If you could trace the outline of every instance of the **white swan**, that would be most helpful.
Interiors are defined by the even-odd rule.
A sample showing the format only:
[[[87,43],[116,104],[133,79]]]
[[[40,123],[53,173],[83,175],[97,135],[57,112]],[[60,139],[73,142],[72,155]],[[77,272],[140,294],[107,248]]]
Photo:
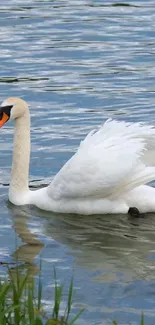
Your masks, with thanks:
[[[44,210],[65,213],[90,214],[121,213],[127,213],[130,207],[135,207],[141,212],[155,212],[155,188],[143,184],[145,184],[155,179],[155,127],[137,123],[129,123],[112,120],[107,120],[101,128],[97,131],[91,131],[81,143],[78,150],[73,156],[63,167],[54,178],[48,187],[34,191],[29,190],[28,182],[30,151],[30,122],[29,109],[27,103],[19,98],[10,98],[2,102],[0,109],[0,127],[10,119],[15,120],[15,129],[14,140],[13,159],[9,192],[9,199],[13,204],[18,205],[32,204]]]

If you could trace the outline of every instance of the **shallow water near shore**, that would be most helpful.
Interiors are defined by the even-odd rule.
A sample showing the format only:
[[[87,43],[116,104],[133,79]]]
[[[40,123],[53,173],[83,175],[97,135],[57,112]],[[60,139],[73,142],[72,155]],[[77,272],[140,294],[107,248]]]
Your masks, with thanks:
[[[90,130],[95,128],[109,118],[130,121],[143,121],[155,124],[155,69],[154,64],[155,44],[154,40],[155,30],[155,14],[154,1],[128,1],[124,3],[109,1],[87,1],[83,0],[53,1],[44,0],[32,1],[11,0],[0,6],[0,101],[11,96],[20,96],[30,104],[32,149],[30,169],[30,187],[40,187],[49,183],[53,176],[73,154],[81,141]],[[12,154],[13,130],[13,123],[9,122],[0,131],[0,275],[6,274],[5,264],[14,267],[14,257],[17,252],[23,268],[28,269],[31,274],[37,277],[41,258],[44,299],[47,310],[49,310],[53,283],[53,267],[56,267],[58,280],[65,283],[64,305],[66,300],[67,289],[73,272],[75,289],[73,314],[85,306],[86,310],[76,324],[88,324],[92,325],[111,324],[114,318],[120,324],[139,323],[141,313],[143,309],[147,324],[153,323],[155,316],[154,306],[155,298],[155,214],[149,214],[135,220],[125,215],[85,216],[55,214],[41,211],[33,207],[15,207],[8,202],[7,197]]]

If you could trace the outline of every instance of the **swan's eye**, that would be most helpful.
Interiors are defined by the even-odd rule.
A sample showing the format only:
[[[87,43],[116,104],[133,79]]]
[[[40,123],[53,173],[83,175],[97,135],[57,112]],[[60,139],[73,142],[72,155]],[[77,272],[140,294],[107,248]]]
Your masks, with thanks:
[[[11,109],[13,106],[14,105],[9,105],[5,106],[1,106],[0,109],[0,127],[1,127],[8,121],[10,117]]]
[[[10,116],[12,107],[14,106],[12,105],[8,105],[4,106],[0,106],[0,120],[2,118],[3,114],[4,113],[8,115],[9,118]]]

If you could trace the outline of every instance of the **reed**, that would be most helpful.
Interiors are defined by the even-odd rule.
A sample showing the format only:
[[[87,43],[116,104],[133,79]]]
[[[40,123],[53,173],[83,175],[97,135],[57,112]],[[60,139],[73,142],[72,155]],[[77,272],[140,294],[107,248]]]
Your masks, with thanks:
[[[0,325],[73,325],[80,316],[84,310],[81,310],[74,318],[70,319],[70,315],[72,307],[73,297],[73,279],[71,279],[70,285],[68,291],[68,295],[66,303],[66,310],[62,316],[60,310],[62,299],[63,289],[63,285],[58,285],[56,276],[56,272],[54,269],[54,305],[50,315],[45,313],[42,303],[42,286],[41,275],[36,286],[34,279],[30,280],[28,275],[22,275],[18,268],[14,272],[10,269],[8,269],[8,279],[4,281],[0,281]]]

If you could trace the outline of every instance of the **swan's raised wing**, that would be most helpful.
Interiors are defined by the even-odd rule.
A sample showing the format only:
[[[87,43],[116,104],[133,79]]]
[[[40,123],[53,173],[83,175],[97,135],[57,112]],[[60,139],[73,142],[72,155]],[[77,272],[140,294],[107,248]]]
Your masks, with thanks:
[[[128,123],[123,121],[107,120],[103,127],[104,133],[111,134],[114,132],[119,135],[120,133],[124,134],[129,135],[133,138],[140,138],[144,140],[146,149],[142,158],[144,163],[149,166],[155,166],[155,127],[151,125],[148,125],[144,123]]]
[[[108,120],[97,132],[93,131],[89,134],[81,144],[76,154],[68,161],[54,178],[48,189],[48,194],[56,199],[63,198],[108,197],[115,197],[139,185],[144,184],[155,179],[155,167],[144,165],[144,157],[148,147],[155,136],[155,131],[152,127],[139,124],[133,124]]]

